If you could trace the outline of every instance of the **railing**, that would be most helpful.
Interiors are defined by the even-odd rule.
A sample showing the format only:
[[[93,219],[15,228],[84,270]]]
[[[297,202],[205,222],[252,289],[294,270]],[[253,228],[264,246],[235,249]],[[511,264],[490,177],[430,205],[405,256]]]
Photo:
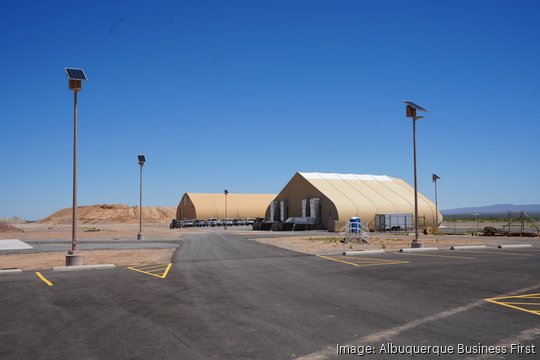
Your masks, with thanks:
[[[340,238],[344,240],[342,241],[348,243],[350,242],[359,243],[369,243],[369,229],[365,226],[361,224],[357,223],[352,223],[348,222],[340,231]]]

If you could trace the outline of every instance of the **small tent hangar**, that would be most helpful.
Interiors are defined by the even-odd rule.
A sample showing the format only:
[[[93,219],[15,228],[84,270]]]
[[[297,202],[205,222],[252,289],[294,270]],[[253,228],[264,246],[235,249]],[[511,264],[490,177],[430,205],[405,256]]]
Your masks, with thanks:
[[[209,218],[224,219],[226,215],[229,218],[243,219],[248,218],[263,218],[269,203],[275,198],[276,194],[246,194],[228,193],[227,198],[227,213],[225,216],[225,195],[222,193],[184,193],[177,208],[176,216],[176,220],[211,219]]]
[[[360,217],[362,224],[373,230],[382,231],[392,219],[401,226],[412,227],[414,208],[414,189],[408,184],[404,180],[383,175],[370,175],[304,172],[297,172],[279,194],[271,202],[267,209],[265,218],[269,221],[291,221],[297,223],[312,224],[331,231],[338,231],[348,222],[351,217]],[[435,226],[436,219],[441,222],[443,217],[439,212],[437,217],[435,203],[419,193],[418,198],[418,204],[419,226]]]

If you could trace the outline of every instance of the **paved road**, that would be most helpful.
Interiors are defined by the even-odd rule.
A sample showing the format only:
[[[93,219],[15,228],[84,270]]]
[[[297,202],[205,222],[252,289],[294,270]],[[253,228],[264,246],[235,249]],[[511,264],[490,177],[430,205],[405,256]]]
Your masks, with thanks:
[[[540,303],[535,297],[503,299],[507,307],[483,300],[494,297],[540,293],[540,249],[469,251],[443,251],[421,255],[395,253],[361,258],[309,256],[250,241],[231,233],[218,232],[189,235],[183,240],[175,253],[172,266],[164,279],[123,268],[108,270],[63,273],[42,271],[43,276],[55,285],[48,286],[32,272],[0,276],[0,359],[243,359],[336,358],[336,345],[375,346],[378,354],[364,356],[369,359],[412,358],[407,355],[380,355],[380,344],[450,346],[457,348],[458,344],[507,346],[519,342],[540,351],[540,316],[534,313],[540,305],[513,305],[523,310],[508,307],[508,303]],[[464,359],[467,355],[440,356],[440,358]],[[434,355],[416,355],[413,359],[432,359]],[[518,358],[515,354],[499,358]]]

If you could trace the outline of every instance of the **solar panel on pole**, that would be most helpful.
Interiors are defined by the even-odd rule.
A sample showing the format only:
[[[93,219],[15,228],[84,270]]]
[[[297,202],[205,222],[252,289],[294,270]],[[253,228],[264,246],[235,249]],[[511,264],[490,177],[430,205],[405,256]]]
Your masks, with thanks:
[[[82,69],[72,68],[65,68],[66,74],[69,80],[87,80],[87,78],[83,70]]]
[[[420,111],[425,111],[427,112],[430,111],[422,107],[411,101],[406,100],[402,100],[404,103]]]

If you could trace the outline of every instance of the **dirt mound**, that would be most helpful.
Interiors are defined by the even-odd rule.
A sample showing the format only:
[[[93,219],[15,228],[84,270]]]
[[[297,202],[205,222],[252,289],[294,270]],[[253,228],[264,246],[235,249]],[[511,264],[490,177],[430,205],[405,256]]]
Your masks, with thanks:
[[[27,223],[27,221],[19,217],[15,216],[14,217],[6,218],[0,218],[0,222],[3,223],[12,225],[17,224],[23,224]]]
[[[81,206],[77,208],[77,218],[79,223],[84,224],[116,224],[123,223],[127,224],[139,222],[139,208],[136,206],[131,206],[120,204],[100,204],[102,205]],[[162,224],[167,223],[176,216],[176,207],[154,206],[143,206],[143,223],[147,224],[151,223],[156,224]],[[54,213],[39,222],[41,223],[50,224],[71,224],[72,216],[72,208],[65,208]]]
[[[24,231],[18,228],[7,224],[3,222],[0,222],[0,232],[22,232]]]

